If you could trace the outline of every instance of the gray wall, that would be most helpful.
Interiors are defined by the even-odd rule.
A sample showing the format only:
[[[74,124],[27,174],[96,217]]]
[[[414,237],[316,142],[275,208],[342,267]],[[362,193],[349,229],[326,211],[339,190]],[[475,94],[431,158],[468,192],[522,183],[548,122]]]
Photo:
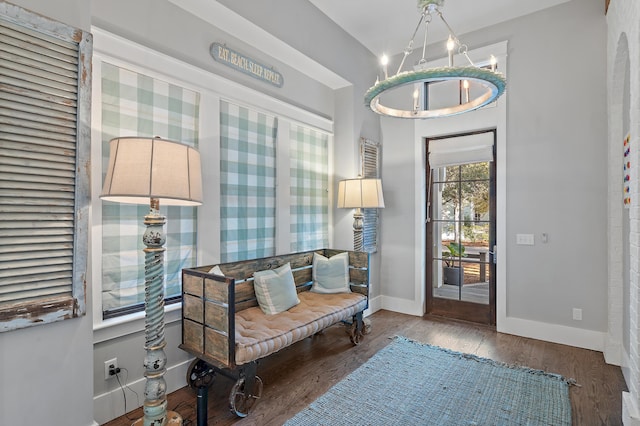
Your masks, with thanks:
[[[498,219],[506,222],[507,246],[501,249],[508,257],[506,273],[507,316],[603,332],[607,329],[606,199],[607,195],[606,153],[606,28],[602,2],[598,0],[574,0],[562,5],[459,37],[472,48],[508,40],[506,206],[507,216]],[[414,197],[425,197],[415,185],[415,173],[406,169],[414,168],[415,147],[404,144],[390,157],[388,148],[384,163],[385,183],[400,191],[384,195],[390,198],[382,214],[383,232],[382,244],[386,250],[405,251],[421,230],[411,209]],[[412,299],[416,283],[409,271],[415,270],[415,259],[408,251],[393,264],[393,274],[402,273],[410,275],[396,280],[383,289],[387,296]],[[515,244],[516,233],[535,234],[536,246],[520,246]],[[393,133],[404,132],[403,138],[414,137],[409,125],[393,124]],[[573,307],[583,309],[583,321],[572,321]],[[543,245],[540,240],[542,232],[549,234],[549,242]],[[385,130],[386,147],[393,143]],[[383,277],[392,273],[383,269]]]
[[[59,426],[87,426],[93,423],[92,376],[93,358],[91,306],[88,302],[86,316],[80,318],[8,332],[0,333],[0,424],[20,426],[44,425]],[[90,25],[89,4],[81,0],[59,0],[48,2],[36,0],[14,0],[12,3],[78,28],[89,30]],[[91,289],[88,289],[87,300],[91,300]]]
[[[607,330],[607,296],[606,217],[607,181],[606,60],[606,25],[602,2],[598,0],[574,0],[568,3],[492,29],[482,35],[484,40],[509,37],[509,78],[507,158],[507,250],[509,258],[507,269],[507,315],[527,319],[599,331]],[[533,247],[515,245],[515,233],[534,233],[538,243]],[[583,309],[583,322],[572,321],[572,307]],[[540,243],[541,233],[549,233],[549,244]],[[469,41],[480,40],[479,35]]]
[[[334,117],[333,90],[309,78],[287,65],[273,59],[266,53],[257,50],[245,42],[224,32],[173,4],[165,0],[138,0],[134,1],[120,0],[111,0],[107,1],[93,0],[92,5],[92,24],[96,26],[125,38],[244,85],[325,117]],[[271,65],[284,76],[285,83],[282,88],[277,88],[243,74],[215,61],[208,52],[212,42],[226,43],[230,48],[248,55],[263,63]]]

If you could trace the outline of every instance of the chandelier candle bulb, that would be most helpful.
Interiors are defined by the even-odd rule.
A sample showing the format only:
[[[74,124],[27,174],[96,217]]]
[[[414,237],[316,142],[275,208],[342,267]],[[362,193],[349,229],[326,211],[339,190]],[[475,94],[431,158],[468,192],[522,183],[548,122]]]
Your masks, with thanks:
[[[495,56],[493,55],[490,56],[490,61],[491,71],[494,72],[496,71],[497,60]]]
[[[453,67],[453,57],[454,53],[453,51],[455,47],[455,43],[450,34],[446,45],[448,53],[449,67]]]
[[[418,88],[416,88],[413,93],[413,106],[416,111],[419,109],[419,96],[420,92]]]
[[[387,56],[383,54],[383,55],[381,58],[381,63],[383,67],[384,76],[385,80],[388,78],[388,69],[387,67],[389,60]]]
[[[468,103],[470,98],[469,97],[469,82],[468,80],[464,80],[463,82],[463,86],[465,95],[465,103]]]

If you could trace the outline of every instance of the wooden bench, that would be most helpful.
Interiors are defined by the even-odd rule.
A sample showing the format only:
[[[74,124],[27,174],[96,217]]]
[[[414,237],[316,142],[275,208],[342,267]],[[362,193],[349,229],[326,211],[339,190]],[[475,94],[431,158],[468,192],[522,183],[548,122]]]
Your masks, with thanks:
[[[356,346],[364,335],[363,312],[368,306],[369,282],[369,253],[349,251],[349,277],[351,293],[321,294],[311,292],[313,256],[315,252],[328,258],[346,251],[341,250],[323,249],[259,259],[226,263],[218,265],[224,276],[211,274],[212,265],[183,270],[182,349],[196,357],[187,371],[187,382],[193,388],[198,390],[198,419],[203,418],[206,425],[206,389],[213,383],[215,375],[223,375],[236,381],[231,391],[229,399],[231,411],[241,417],[245,417],[256,399],[260,397],[262,390],[262,381],[256,374],[258,360],[337,323],[347,323],[350,339]],[[286,311],[272,315],[265,315],[259,307],[253,284],[254,272],[278,268],[286,263],[290,263],[300,303]]]

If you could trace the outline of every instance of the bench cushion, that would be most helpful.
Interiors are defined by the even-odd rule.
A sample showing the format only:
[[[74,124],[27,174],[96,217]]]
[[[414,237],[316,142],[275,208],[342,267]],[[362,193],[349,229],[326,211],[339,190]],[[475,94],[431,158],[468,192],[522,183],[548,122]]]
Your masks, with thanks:
[[[235,316],[236,364],[240,365],[264,357],[307,337],[327,327],[340,321],[349,319],[358,312],[363,311],[366,307],[367,301],[364,295],[357,293],[321,294],[305,291],[298,294],[300,303],[287,311],[272,315],[265,315],[258,306],[240,311]]]

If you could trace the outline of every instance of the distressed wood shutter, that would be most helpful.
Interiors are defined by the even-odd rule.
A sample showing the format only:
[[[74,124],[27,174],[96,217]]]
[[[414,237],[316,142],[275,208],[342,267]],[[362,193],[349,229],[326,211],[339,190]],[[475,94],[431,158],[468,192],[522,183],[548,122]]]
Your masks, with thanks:
[[[90,34],[6,3],[0,3],[0,332],[79,316],[85,313],[85,291],[89,194],[90,110],[90,87],[92,39]]]
[[[362,169],[360,174],[365,178],[379,178],[379,145],[371,140],[361,138],[360,142],[361,164]],[[368,208],[370,209],[362,209],[364,217],[363,234],[363,251],[372,253],[377,251],[378,218],[379,214],[378,209]]]

